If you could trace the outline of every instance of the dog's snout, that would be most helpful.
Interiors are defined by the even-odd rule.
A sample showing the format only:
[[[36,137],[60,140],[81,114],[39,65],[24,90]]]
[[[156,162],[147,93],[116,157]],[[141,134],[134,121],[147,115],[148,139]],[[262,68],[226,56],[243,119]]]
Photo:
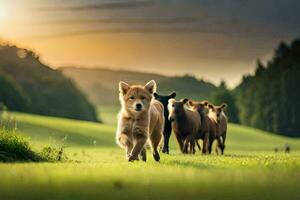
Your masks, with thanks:
[[[139,110],[141,110],[142,106],[142,104],[138,103],[136,105],[136,109]]]

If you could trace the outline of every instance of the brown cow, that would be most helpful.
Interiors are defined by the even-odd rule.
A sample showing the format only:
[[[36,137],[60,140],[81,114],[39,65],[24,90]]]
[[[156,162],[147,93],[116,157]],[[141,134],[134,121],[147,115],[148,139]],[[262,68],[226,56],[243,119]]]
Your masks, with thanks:
[[[228,106],[224,103],[219,106],[215,106],[211,104],[206,105],[209,109],[208,117],[212,120],[216,132],[217,146],[216,150],[217,154],[219,153],[218,149],[222,150],[221,151],[222,156],[223,155],[225,147],[225,143],[227,131],[227,125],[228,121],[226,116],[224,112],[222,111]],[[210,141],[210,145],[209,146],[211,152],[211,146],[213,141]]]
[[[172,128],[179,144],[182,153],[195,153],[194,149],[196,136],[200,128],[201,124],[202,123],[198,123],[201,122],[200,115],[196,112],[185,108],[185,105],[188,101],[188,99],[183,99],[179,101],[177,101],[174,99],[170,99],[168,105],[169,115],[169,119],[172,123]]]
[[[213,141],[215,139],[216,135],[216,130],[213,122],[208,116],[206,112],[206,106],[209,104],[208,101],[195,101],[189,100],[187,104],[193,111],[197,111],[199,114],[201,118],[201,126],[199,131],[196,137],[196,143],[199,149],[200,152],[201,148],[198,142],[198,140],[202,139],[203,140],[203,144],[202,153],[205,154],[209,152],[210,153],[212,152],[208,150],[212,149],[209,147],[210,143],[209,141]]]

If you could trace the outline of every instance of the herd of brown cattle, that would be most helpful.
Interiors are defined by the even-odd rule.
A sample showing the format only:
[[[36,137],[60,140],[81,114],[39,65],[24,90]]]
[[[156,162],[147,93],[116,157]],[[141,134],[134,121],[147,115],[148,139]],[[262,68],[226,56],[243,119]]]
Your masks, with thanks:
[[[195,144],[197,144],[199,151],[201,148],[198,142],[200,139],[203,140],[203,144],[202,151],[202,154],[211,153],[213,140],[217,140],[217,147],[216,152],[222,154],[224,153],[226,136],[227,130],[227,118],[223,110],[226,106],[226,103],[219,106],[215,106],[211,104],[207,101],[195,101],[184,99],[177,101],[174,99],[170,99],[168,105],[168,110],[169,114],[168,118],[171,122],[173,131],[176,137],[179,144],[180,148],[183,153],[195,153]]]

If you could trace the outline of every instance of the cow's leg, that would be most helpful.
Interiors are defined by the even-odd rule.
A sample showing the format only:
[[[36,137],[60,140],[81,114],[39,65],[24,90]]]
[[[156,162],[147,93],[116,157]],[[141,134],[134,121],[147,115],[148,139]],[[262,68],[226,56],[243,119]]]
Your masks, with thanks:
[[[201,153],[201,147],[199,143],[199,140],[197,140],[195,141],[198,148]]]
[[[222,136],[222,148],[221,153],[223,156],[224,153],[225,147],[226,133],[226,131]]]
[[[144,147],[141,152],[140,155],[139,155],[141,160],[146,162],[147,158],[146,152],[146,148]]]
[[[214,138],[211,137],[209,140],[209,144],[208,149],[209,154],[211,154],[212,150],[212,146],[214,141]]]
[[[184,141],[180,136],[178,133],[176,134],[175,134],[177,141],[179,145],[180,150],[183,154],[184,152],[183,151],[184,145]]]
[[[164,132],[164,144],[162,150],[163,153],[169,154],[169,141],[172,129],[170,129],[172,128],[166,125]],[[165,123],[167,123],[166,121]]]
[[[183,148],[183,153],[185,154],[189,153],[188,152],[189,141],[187,137],[184,141]]]
[[[209,137],[209,133],[207,133],[204,135],[203,142],[203,147],[202,152],[203,154],[207,154],[209,151],[210,142]]]
[[[220,135],[218,138],[217,136],[217,144],[216,149],[216,153],[219,154],[219,150],[220,150],[222,154],[223,145],[222,144],[222,139]]]

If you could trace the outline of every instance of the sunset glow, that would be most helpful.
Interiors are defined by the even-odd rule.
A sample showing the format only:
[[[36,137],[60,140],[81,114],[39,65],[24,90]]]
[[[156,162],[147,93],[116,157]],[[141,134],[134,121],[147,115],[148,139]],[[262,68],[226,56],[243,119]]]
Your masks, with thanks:
[[[8,15],[7,11],[4,7],[0,7],[0,20],[3,21],[7,19]]]
[[[21,1],[6,1],[0,0],[0,38],[25,48],[29,48],[37,52],[40,56],[42,61],[54,68],[64,66],[101,67],[142,71],[148,71],[170,75],[194,74],[199,78],[203,78],[217,84],[223,79],[232,87],[236,85],[244,74],[252,73],[258,58],[264,61],[269,58],[276,44],[283,40],[289,40],[297,36],[299,32],[299,17],[294,7],[288,2],[281,5],[280,1],[275,0],[270,6],[263,6],[258,9],[255,1],[247,2],[221,3],[214,6],[196,1],[179,1],[167,0],[163,3],[156,1],[138,1],[134,3],[127,1],[121,2],[100,0],[96,1],[70,1],[62,3],[57,2],[36,0],[25,3]],[[232,11],[228,9],[230,5],[239,8]],[[279,8],[281,9],[281,16],[277,13]],[[209,13],[219,13],[214,16],[209,15]],[[254,16],[252,10],[259,14]],[[243,13],[237,12],[244,9]],[[279,20],[273,19],[278,16]],[[220,74],[220,69],[224,69]]]

